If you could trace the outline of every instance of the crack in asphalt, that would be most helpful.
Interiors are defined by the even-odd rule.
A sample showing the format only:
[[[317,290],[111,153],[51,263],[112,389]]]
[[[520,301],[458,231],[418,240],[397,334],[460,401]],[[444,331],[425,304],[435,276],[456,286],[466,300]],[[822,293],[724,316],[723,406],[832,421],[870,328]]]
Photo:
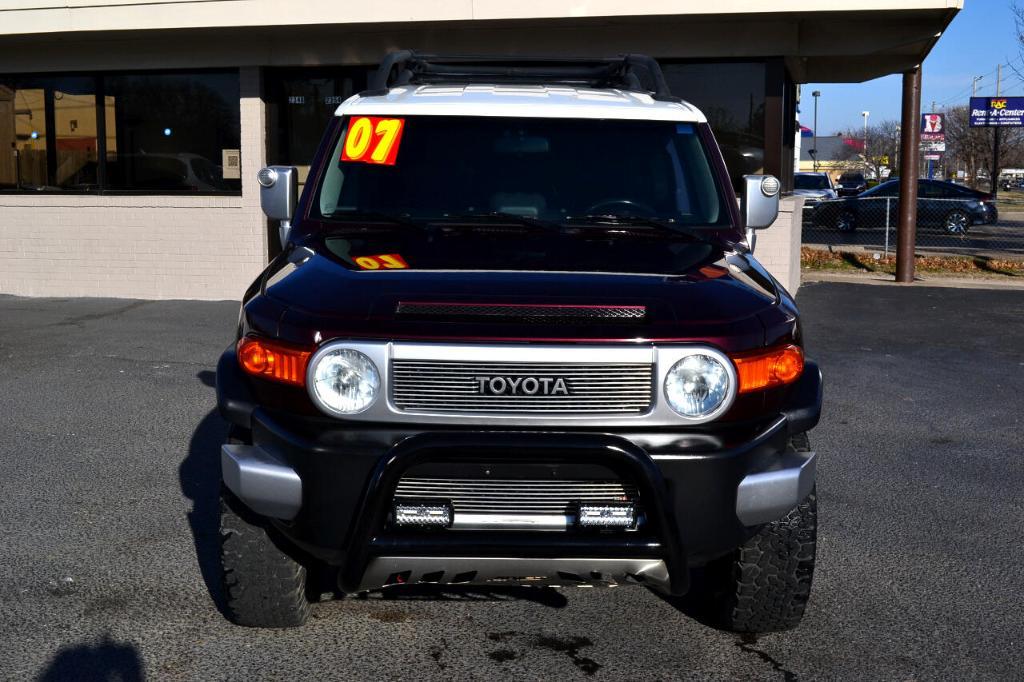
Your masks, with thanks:
[[[91,313],[69,318],[46,326],[54,326],[77,325],[86,322],[117,317],[125,313],[138,308],[154,303],[154,301],[143,300],[139,300],[112,310],[100,313]]]

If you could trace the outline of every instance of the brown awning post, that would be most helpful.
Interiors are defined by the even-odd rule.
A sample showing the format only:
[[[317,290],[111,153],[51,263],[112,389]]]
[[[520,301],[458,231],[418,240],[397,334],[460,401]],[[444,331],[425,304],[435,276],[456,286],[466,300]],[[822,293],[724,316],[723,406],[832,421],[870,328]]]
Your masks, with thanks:
[[[896,271],[896,281],[904,283],[914,282],[918,186],[921,113],[920,105],[921,91],[921,67],[903,73],[901,141],[900,201]]]

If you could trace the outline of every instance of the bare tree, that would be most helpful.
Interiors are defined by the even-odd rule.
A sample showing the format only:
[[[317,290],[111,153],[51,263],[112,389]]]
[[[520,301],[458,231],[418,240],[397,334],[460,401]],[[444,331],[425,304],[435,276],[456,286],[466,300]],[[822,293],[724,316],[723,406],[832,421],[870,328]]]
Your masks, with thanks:
[[[944,165],[951,171],[964,169],[972,185],[978,187],[978,170],[990,171],[993,164],[994,136],[994,128],[969,127],[970,106],[962,105],[945,109],[946,151]],[[1000,135],[1000,164],[1003,168],[1024,166],[1024,128],[1002,128]]]
[[[863,129],[847,132],[842,135],[852,143],[845,146],[845,160],[851,160],[858,159],[863,163],[867,172],[880,179],[884,168],[895,169],[897,160],[900,141],[899,124],[896,120],[887,120],[868,127],[866,137]],[[865,156],[865,143],[867,152]]]

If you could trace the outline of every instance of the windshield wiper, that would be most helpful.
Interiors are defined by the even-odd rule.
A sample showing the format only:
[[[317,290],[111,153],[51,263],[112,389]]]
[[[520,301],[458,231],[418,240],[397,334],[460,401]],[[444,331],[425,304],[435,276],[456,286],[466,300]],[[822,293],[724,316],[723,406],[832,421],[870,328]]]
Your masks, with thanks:
[[[592,225],[616,227],[657,229],[663,231],[687,236],[699,241],[710,241],[708,232],[677,223],[670,219],[662,219],[631,215],[609,214],[597,214],[593,215],[571,216],[566,219],[566,224],[579,225]]]
[[[561,231],[562,226],[554,222],[528,216],[506,212],[493,211],[477,213],[452,214],[430,219],[429,222],[433,224],[462,224],[485,223],[491,225],[517,225],[553,231]]]

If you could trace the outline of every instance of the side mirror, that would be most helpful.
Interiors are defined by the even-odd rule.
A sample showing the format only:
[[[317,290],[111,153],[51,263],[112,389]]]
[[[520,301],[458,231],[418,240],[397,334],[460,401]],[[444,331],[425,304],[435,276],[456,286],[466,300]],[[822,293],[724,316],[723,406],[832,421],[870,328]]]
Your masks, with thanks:
[[[754,250],[756,242],[756,230],[767,228],[777,220],[779,209],[779,197],[781,186],[777,178],[770,175],[744,175],[741,197],[741,212],[748,244],[750,251]]]
[[[298,172],[295,167],[285,166],[269,166],[261,169],[257,175],[257,180],[260,186],[260,195],[261,207],[266,216],[272,220],[280,220],[279,235],[282,247],[287,245],[292,219],[296,211],[298,196]]]

